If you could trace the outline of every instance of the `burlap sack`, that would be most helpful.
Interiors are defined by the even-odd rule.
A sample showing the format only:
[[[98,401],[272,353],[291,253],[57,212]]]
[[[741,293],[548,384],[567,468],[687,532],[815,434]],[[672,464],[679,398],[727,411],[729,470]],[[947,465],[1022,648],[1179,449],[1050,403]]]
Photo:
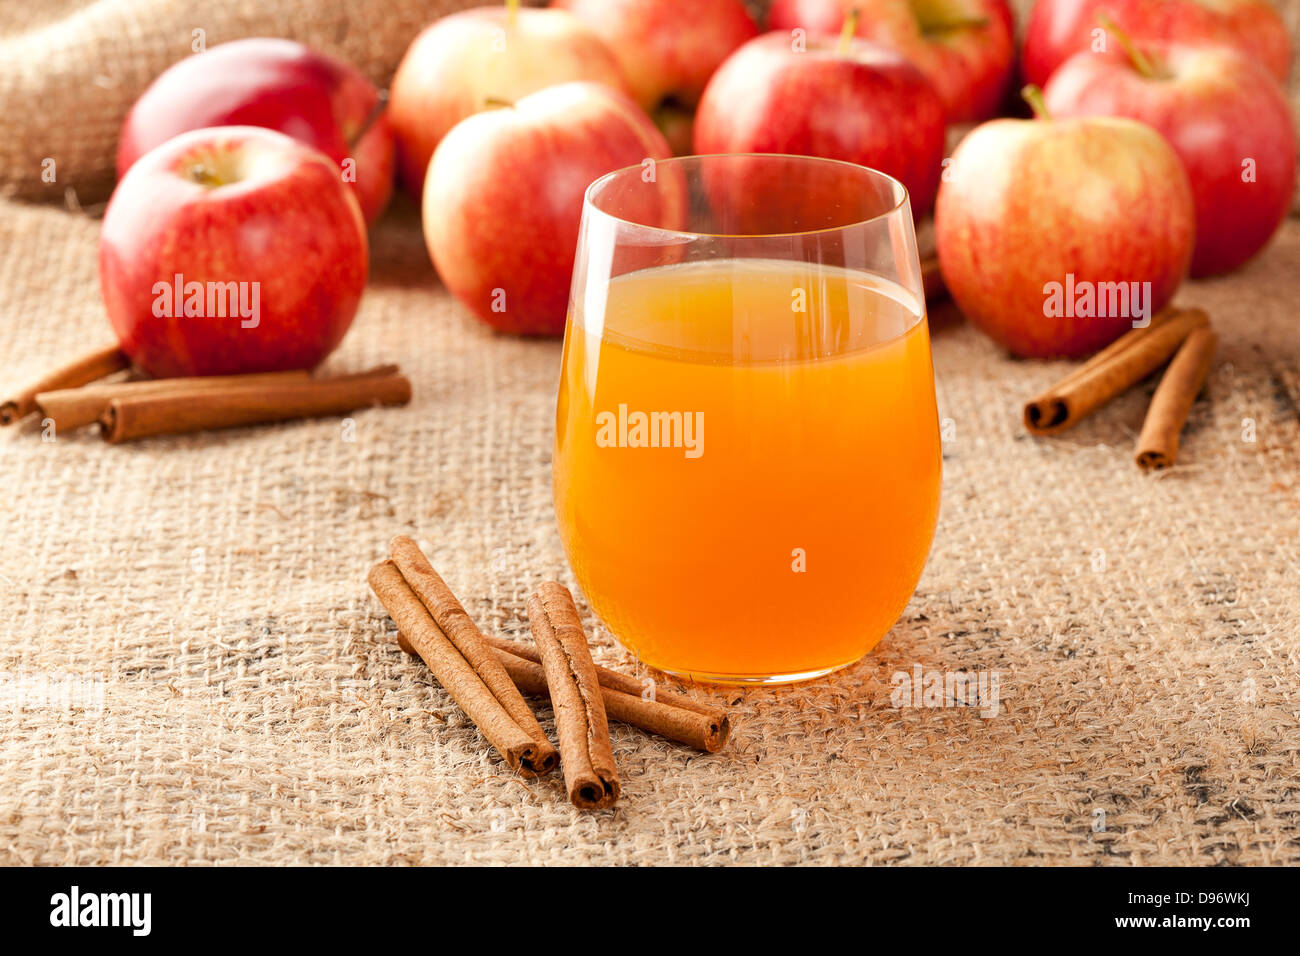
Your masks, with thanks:
[[[687,690],[734,706],[734,739],[722,754],[704,756],[617,724],[612,735],[624,792],[616,811],[582,815],[567,804],[559,777],[528,783],[511,776],[422,665],[402,655],[363,578],[394,532],[416,535],[483,627],[523,634],[525,596],[547,576],[571,583],[550,510],[550,454],[559,345],[490,335],[447,298],[431,271],[412,209],[398,205],[374,233],[372,285],[331,370],[400,361],[416,387],[410,407],[357,413],[354,431],[329,419],[108,447],[90,432],[43,441],[38,423],[0,432],[0,863],[836,863],[1191,864],[1300,862],[1300,737],[1293,694],[1300,604],[1294,568],[1300,547],[1300,344],[1296,332],[1300,223],[1290,222],[1266,254],[1234,276],[1187,285],[1179,299],[1207,307],[1223,337],[1206,398],[1194,408],[1175,470],[1144,477],[1130,458],[1152,385],[1141,386],[1060,439],[1031,440],[1017,422],[1021,402],[1062,374],[1065,364],[1014,362],[944,309],[931,317],[946,459],[942,511],[932,554],[915,599],[874,654],[831,679],[781,691]],[[51,207],[0,203],[0,392],[109,336],[96,286],[96,221]],[[890,694],[919,669],[999,681],[997,707],[895,707]],[[638,668],[583,608],[600,661],[635,673]]]

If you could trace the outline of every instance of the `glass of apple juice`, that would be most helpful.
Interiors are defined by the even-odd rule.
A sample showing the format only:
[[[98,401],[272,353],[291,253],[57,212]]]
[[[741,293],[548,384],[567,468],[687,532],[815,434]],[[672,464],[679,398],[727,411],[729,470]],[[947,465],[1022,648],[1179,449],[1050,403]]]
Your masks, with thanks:
[[[565,340],[553,464],[554,505],[566,554],[590,605],[619,640],[653,668],[694,679],[721,682],[788,682],[820,676],[860,659],[892,628],[914,591],[932,542],[939,504],[941,456],[931,355],[913,222],[906,189],[892,177],[854,164],[797,156],[734,154],[647,161],[597,179],[586,192]]]

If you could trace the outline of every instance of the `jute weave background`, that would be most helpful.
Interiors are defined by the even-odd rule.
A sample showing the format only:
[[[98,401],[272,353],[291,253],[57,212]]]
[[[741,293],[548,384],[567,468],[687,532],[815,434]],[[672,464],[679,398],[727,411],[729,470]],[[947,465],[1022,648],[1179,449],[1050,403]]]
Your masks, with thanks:
[[[1300,653],[1300,340],[1296,327],[1300,224],[1292,221],[1264,256],[1234,277],[1187,285],[1180,298],[1208,308],[1223,338],[1208,397],[1193,411],[1178,468],[1157,478],[1139,475],[1130,458],[1151,385],[1137,389],[1060,439],[1030,440],[1017,423],[1022,400],[1063,373],[1064,364],[1014,362],[944,310],[934,316],[940,415],[952,419],[938,538],[916,598],[875,654],[831,679],[791,690],[693,692],[735,702],[736,730],[725,752],[707,757],[614,724],[624,796],[615,812],[581,815],[566,804],[559,778],[527,783],[510,776],[424,668],[400,653],[363,577],[394,532],[414,534],[484,626],[522,634],[524,597],[546,576],[570,581],[550,512],[549,457],[559,345],[492,337],[455,307],[432,276],[412,210],[397,208],[374,235],[372,284],[332,370],[399,360],[416,385],[410,408],[358,413],[352,443],[338,421],[318,421],[108,447],[90,432],[43,442],[35,424],[0,434],[0,796],[0,863],[729,863],[1300,863]],[[108,335],[95,277],[96,221],[52,207],[5,202],[0,208],[0,390],[30,378]],[[986,719],[972,708],[892,709],[890,678],[918,663],[927,669],[998,673],[1000,712]],[[102,704],[41,702],[34,694],[101,678]],[[602,662],[636,667],[588,615]]]

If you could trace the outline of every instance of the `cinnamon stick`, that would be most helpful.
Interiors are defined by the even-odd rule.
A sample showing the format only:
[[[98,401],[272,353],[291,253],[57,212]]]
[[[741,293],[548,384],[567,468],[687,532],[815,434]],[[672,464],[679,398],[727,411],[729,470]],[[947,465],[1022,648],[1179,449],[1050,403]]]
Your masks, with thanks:
[[[368,579],[371,588],[436,678],[512,768],[527,776],[543,775],[554,767],[556,753],[553,747],[542,748],[537,740],[517,723],[454,644],[440,629],[392,560],[386,560],[372,567]]]
[[[1206,379],[1217,342],[1217,335],[1207,327],[1192,332],[1182,344],[1156,389],[1137,443],[1136,462],[1144,470],[1160,470],[1173,465],[1177,455],[1181,433],[1191,409]]]
[[[637,678],[596,665],[596,671],[607,717],[711,753],[718,752],[726,743],[730,730],[729,720],[725,712],[672,692],[657,690],[653,697],[645,698]],[[544,670],[534,646],[521,642],[483,635],[518,688],[526,694],[550,697]],[[417,653],[400,631],[397,636],[398,645],[407,653]]]
[[[223,387],[234,384],[263,385],[286,381],[307,381],[311,373],[305,370],[226,376],[186,377],[129,381],[44,391],[35,395],[35,403],[43,417],[52,419],[58,431],[67,431],[98,422],[113,399],[149,394],[193,391]]]
[[[562,584],[547,581],[528,599],[527,606],[533,636],[540,656],[555,714],[566,786],[571,802],[580,809],[601,809],[611,806],[618,798],[620,786],[613,758],[604,704],[591,655],[571,594]]]
[[[372,405],[403,405],[411,399],[410,381],[400,374],[356,375],[334,379],[283,382],[271,385],[230,384],[217,387],[139,394],[112,399],[100,420],[102,434],[109,443],[117,443],[145,437],[340,414]]]
[[[7,425],[19,421],[36,409],[36,398],[39,393],[61,389],[74,388],[103,378],[129,367],[131,361],[117,345],[96,350],[50,373],[0,404],[0,425]]]
[[[508,714],[537,744],[539,759],[554,765],[557,754],[535,716],[501,661],[485,641],[483,635],[445,582],[433,567],[414,540],[404,534],[393,538],[390,547],[392,560],[403,577],[429,613],[438,628],[455,647]]]
[[[635,726],[710,753],[720,751],[729,734],[729,723],[725,714],[714,715],[670,704],[657,696],[650,699],[602,684],[599,688],[607,717]],[[542,696],[550,696],[543,665],[493,647],[516,685],[526,693]]]
[[[720,724],[723,737],[729,732],[729,726],[725,712],[718,708],[699,702],[688,696],[670,691],[656,689],[655,699],[670,706],[694,712]],[[601,686],[640,698],[644,687],[637,677],[596,665],[597,678]],[[508,640],[488,634],[487,640],[496,649],[538,664],[542,661],[535,646],[519,641]]]
[[[1155,316],[1147,327],[1130,330],[1048,390],[1024,405],[1023,419],[1026,429],[1036,435],[1055,434],[1071,427],[1094,410],[1144,378],[1171,357],[1179,346],[1194,330],[1208,325],[1208,317],[1203,310],[1170,308]]]

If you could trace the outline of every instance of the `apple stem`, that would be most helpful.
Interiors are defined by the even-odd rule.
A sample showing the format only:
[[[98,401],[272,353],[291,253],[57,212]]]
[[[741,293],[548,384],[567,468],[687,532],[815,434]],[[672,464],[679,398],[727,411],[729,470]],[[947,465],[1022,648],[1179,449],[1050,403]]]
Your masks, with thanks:
[[[856,32],[859,18],[859,9],[854,5],[848,12],[843,23],[837,47],[837,54],[844,55],[849,54],[852,39]]]
[[[197,184],[209,187],[221,185],[221,181],[217,177],[210,173],[208,169],[204,164],[200,162],[189,167],[188,172],[191,179]]]
[[[1134,66],[1140,74],[1148,78],[1154,78],[1158,76],[1158,72],[1151,61],[1137,46],[1126,32],[1120,28],[1110,16],[1103,11],[1099,14],[1098,21],[1105,30],[1116,38]]]
[[[509,28],[514,26],[517,16],[519,8],[519,0],[506,0],[506,26]]]
[[[350,153],[376,122],[386,109],[388,98],[388,91],[384,89],[379,89],[376,104],[357,131],[349,139],[347,145]]]
[[[1051,116],[1048,112],[1042,91],[1036,84],[1028,84],[1022,88],[1021,93],[1022,97],[1031,108],[1036,118],[1042,120],[1050,120]]]

